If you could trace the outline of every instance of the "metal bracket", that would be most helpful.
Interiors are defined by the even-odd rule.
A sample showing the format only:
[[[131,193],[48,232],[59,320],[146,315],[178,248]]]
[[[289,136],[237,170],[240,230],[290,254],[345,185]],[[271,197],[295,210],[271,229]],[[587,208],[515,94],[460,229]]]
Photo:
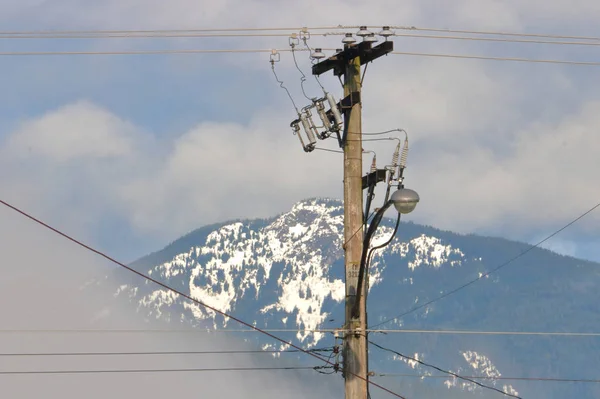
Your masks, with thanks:
[[[352,108],[357,104],[360,104],[360,92],[354,91],[345,97],[338,103],[338,107],[344,115],[344,131],[340,139],[338,132],[338,143],[342,149],[346,144],[346,140],[348,137],[348,122],[350,119],[350,113],[352,112]]]
[[[387,173],[387,169],[377,169],[377,170],[366,175],[362,177],[362,188],[363,190],[373,185],[373,186],[382,181],[386,180]]]

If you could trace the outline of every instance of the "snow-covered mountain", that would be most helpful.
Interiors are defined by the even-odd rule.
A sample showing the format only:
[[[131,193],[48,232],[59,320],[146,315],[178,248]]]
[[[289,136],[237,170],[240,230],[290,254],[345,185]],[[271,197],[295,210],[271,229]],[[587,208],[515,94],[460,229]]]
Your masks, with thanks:
[[[277,332],[282,337],[308,348],[333,346],[333,334],[313,330],[340,328],[343,322],[343,209],[341,201],[312,198],[298,203],[288,212],[268,220],[237,221],[203,227],[177,240],[162,250],[135,261],[133,267],[214,307],[232,314],[261,328],[294,330]],[[546,250],[535,249],[494,274],[452,295],[399,319],[394,319],[377,328],[385,329],[520,331],[598,331],[600,326],[596,307],[597,289],[600,285],[600,265],[558,255]],[[487,378],[480,382],[523,397],[548,398],[575,395],[582,398],[600,396],[596,384],[578,385],[497,379],[504,377],[546,377],[593,378],[600,339],[591,337],[567,337],[414,333],[370,333],[370,339],[387,348],[460,374]],[[459,235],[403,221],[394,242],[374,256],[370,269],[369,324],[376,325],[468,282],[527,249],[527,245],[496,238]],[[396,386],[408,397],[431,397],[500,396],[453,377],[438,378],[440,372],[371,346],[370,367],[378,381],[389,386]],[[241,328],[233,322],[129,274],[119,272],[113,277],[117,284],[116,296],[133,302],[145,317],[198,328]],[[244,334],[242,338],[253,341],[262,348],[285,349],[282,345],[258,334]],[[381,224],[373,244],[385,241],[393,231],[392,220]]]

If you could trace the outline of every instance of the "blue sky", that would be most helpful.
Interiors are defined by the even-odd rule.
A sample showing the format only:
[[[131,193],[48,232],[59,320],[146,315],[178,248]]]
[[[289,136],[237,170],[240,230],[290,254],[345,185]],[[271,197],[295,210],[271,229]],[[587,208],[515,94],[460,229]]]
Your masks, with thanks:
[[[272,77],[267,54],[232,54],[226,55],[84,56],[0,57],[3,94],[0,98],[0,182],[2,197],[128,261],[146,253],[201,225],[233,218],[270,216],[289,209],[294,202],[313,196],[341,197],[341,158],[331,153],[303,153],[288,127],[295,111]],[[600,200],[597,152],[600,142],[596,129],[600,120],[600,102],[596,87],[598,67],[586,67],[398,56],[389,56],[368,67],[364,90],[364,129],[373,131],[401,127],[410,131],[411,147],[406,184],[420,192],[422,201],[411,220],[447,229],[495,235],[533,242],[559,228]],[[323,2],[312,0],[300,3],[231,0],[220,2],[178,0],[169,2],[130,0],[97,2],[72,0],[0,2],[1,30],[86,29],[166,29],[317,26],[348,24],[392,25],[600,36],[594,31],[600,8],[593,0],[563,2],[464,0],[448,3],[439,1]],[[196,39],[1,40],[0,51],[50,50],[54,51],[189,48],[287,48],[287,37]],[[454,41],[395,37],[396,50],[406,51],[600,61],[596,47]],[[547,244],[547,248],[600,261],[600,252],[593,247],[600,218],[598,211]],[[286,52],[276,67],[299,104],[304,104],[298,72]],[[339,47],[339,36],[312,36],[312,47]],[[372,146],[381,161],[391,157],[392,147],[385,143]],[[339,98],[340,85],[330,76],[322,80]],[[301,67],[308,73],[310,64],[304,53],[298,55]],[[318,86],[309,76],[307,91],[318,95]]]

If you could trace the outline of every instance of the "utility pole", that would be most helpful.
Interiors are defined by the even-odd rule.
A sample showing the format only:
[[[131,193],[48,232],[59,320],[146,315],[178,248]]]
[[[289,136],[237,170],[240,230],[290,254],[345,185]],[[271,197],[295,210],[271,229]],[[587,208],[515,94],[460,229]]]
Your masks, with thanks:
[[[393,42],[387,41],[372,48],[372,41],[366,40],[358,44],[350,43],[346,44],[344,50],[314,65],[312,71],[314,75],[319,75],[332,69],[337,76],[344,75],[344,99],[337,105],[344,117],[344,128],[343,135],[338,135],[339,143],[344,151],[344,234],[345,268],[345,314],[343,360],[343,370],[345,381],[345,399],[368,399],[368,359],[366,330],[367,326],[366,301],[368,288],[364,282],[360,288],[359,303],[355,308],[364,235],[363,191],[368,180],[380,180],[381,173],[375,172],[373,176],[362,177],[362,123],[361,116],[362,109],[361,100],[361,66],[393,50]]]
[[[352,310],[355,304],[363,242],[363,204],[362,181],[362,140],[361,117],[362,106],[360,102],[352,105],[347,122],[347,130],[344,151],[344,228],[346,293],[345,310],[345,342],[343,353],[344,365],[346,399],[367,398],[367,365],[366,314],[366,284],[363,285],[358,306],[359,312],[358,317],[353,317]],[[361,91],[360,57],[356,57],[346,65],[344,87],[344,94],[348,96]],[[362,376],[364,380],[355,376]]]

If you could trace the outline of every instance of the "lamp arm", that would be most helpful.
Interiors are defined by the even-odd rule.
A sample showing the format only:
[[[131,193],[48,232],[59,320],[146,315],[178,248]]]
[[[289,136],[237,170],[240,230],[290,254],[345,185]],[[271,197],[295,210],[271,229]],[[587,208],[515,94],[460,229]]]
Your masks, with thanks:
[[[390,244],[393,239],[395,238],[400,222],[401,218],[401,214],[399,212],[396,222],[394,230],[392,234],[388,240],[385,243],[375,247],[371,248],[368,253],[366,262],[366,266],[370,265],[371,260],[373,255],[375,251],[384,247]]]
[[[385,212],[394,202],[388,200],[378,211],[369,226],[363,241],[363,245],[359,269],[357,286],[356,289],[356,298],[352,310],[352,316],[355,317],[358,313],[359,304],[362,291],[362,286],[364,283],[364,278],[367,254],[369,247],[370,241],[378,226],[382,219]]]

